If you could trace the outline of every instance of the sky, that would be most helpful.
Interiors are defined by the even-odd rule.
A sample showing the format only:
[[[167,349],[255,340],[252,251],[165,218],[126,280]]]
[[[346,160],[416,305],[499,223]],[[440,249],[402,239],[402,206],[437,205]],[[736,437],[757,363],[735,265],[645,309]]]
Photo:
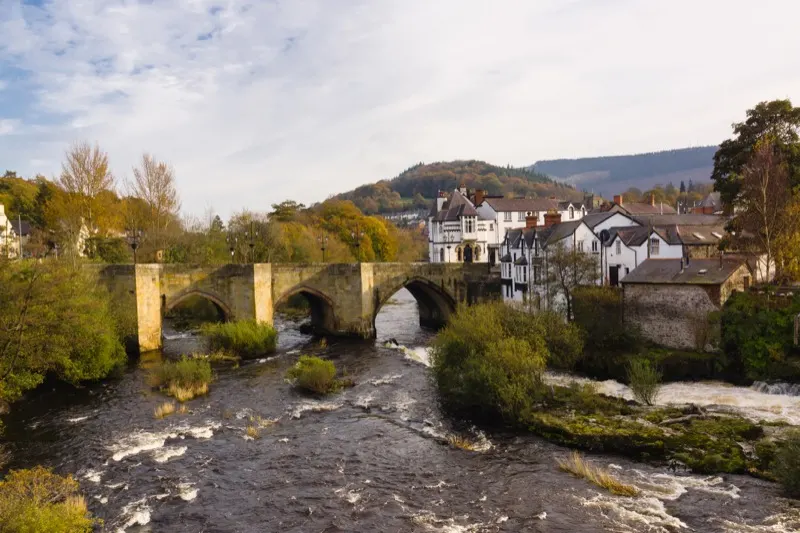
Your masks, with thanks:
[[[800,105],[800,3],[796,0],[285,0],[0,0],[0,166],[25,175],[57,176],[66,149],[76,141],[98,142],[108,154],[119,183],[132,176],[131,170],[145,151],[174,165],[184,212],[230,214],[243,208],[268,211],[270,205],[289,198],[309,204],[365,183],[393,177],[415,163],[477,158],[499,165],[526,166],[543,159],[635,153],[718,143],[731,135],[731,123],[744,119],[744,111],[760,101],[788,97]]]

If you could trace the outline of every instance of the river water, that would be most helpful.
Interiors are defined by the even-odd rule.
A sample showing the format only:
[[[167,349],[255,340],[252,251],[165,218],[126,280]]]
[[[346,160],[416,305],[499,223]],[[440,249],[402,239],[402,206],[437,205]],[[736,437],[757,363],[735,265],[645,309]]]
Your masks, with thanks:
[[[376,343],[338,342],[327,345],[297,332],[296,324],[279,321],[280,349],[275,356],[219,371],[208,396],[189,402],[189,412],[156,420],[152,410],[165,399],[146,385],[147,369],[163,356],[149,355],[136,362],[122,377],[86,389],[45,391],[18,405],[6,419],[10,468],[44,464],[61,473],[75,473],[88,497],[90,510],[105,521],[104,532],[438,532],[445,533],[525,531],[542,532],[781,532],[800,531],[800,509],[796,503],[782,498],[776,485],[745,476],[710,477],[672,474],[664,469],[609,456],[590,457],[643,490],[637,498],[616,497],[559,471],[555,461],[569,451],[533,437],[481,433],[450,420],[439,412],[429,375],[426,347],[431,334],[419,329],[414,299],[404,290],[378,315]],[[321,402],[298,395],[282,378],[300,352],[329,356],[356,381],[356,386]],[[719,404],[710,397],[724,387],[730,408],[759,409],[758,402],[773,416],[800,414],[797,397],[712,384],[672,385],[680,396]],[[164,347],[168,353],[198,349],[196,337],[171,333]],[[449,447],[443,441],[453,432],[479,441],[482,451],[470,452]],[[244,435],[251,416],[278,420],[253,440]],[[604,392],[625,395],[624,385],[601,383]],[[385,343],[394,338],[400,346]],[[738,408],[736,398],[746,398]]]

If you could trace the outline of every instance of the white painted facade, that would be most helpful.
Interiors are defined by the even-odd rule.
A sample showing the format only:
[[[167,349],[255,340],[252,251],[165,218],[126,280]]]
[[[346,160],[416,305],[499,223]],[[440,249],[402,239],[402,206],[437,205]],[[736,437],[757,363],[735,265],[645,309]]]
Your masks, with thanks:
[[[19,256],[20,246],[19,239],[14,230],[13,229],[11,222],[6,215],[4,205],[0,203],[0,255],[1,255],[7,258],[15,258]]]
[[[671,244],[666,241],[653,229],[649,235],[641,244],[628,246],[618,234],[606,246],[604,257],[604,273],[606,284],[613,284],[620,281],[640,264],[648,258],[671,259],[679,259],[684,256],[682,243]],[[612,269],[617,269],[617,275],[613,276]]]
[[[429,263],[461,263],[465,262],[486,263],[489,257],[488,250],[490,235],[494,230],[494,223],[489,220],[484,220],[475,209],[473,204],[466,196],[466,191],[456,189],[448,199],[441,197],[437,198],[435,213],[431,213],[428,219]]]

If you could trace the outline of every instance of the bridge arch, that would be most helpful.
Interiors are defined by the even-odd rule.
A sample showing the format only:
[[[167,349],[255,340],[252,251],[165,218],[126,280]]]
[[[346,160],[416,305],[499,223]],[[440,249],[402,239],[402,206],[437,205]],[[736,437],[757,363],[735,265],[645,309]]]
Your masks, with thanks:
[[[418,303],[420,326],[435,329],[443,327],[456,308],[457,302],[443,284],[439,285],[426,278],[414,276],[390,282],[376,289],[376,300],[372,319],[373,329],[378,314],[385,303],[399,291],[404,288],[410,292]]]
[[[223,299],[216,295],[206,291],[192,287],[167,297],[166,293],[161,295],[161,314],[164,316],[184,302],[193,297],[199,297],[209,301],[215,306],[219,314],[227,321],[236,319],[230,307]]]
[[[322,292],[314,288],[307,285],[298,285],[281,295],[278,299],[274,301],[273,310],[277,310],[280,306],[288,301],[292,296],[301,295],[306,299],[309,304],[311,313],[311,324],[314,329],[319,332],[328,333],[336,332],[338,328],[338,323],[335,311],[335,305],[331,298]]]

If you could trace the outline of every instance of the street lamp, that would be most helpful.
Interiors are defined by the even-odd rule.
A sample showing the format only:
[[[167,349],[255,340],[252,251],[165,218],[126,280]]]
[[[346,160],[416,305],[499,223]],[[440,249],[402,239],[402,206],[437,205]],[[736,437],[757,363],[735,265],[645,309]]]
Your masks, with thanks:
[[[127,240],[133,251],[134,264],[138,263],[137,262],[137,250],[139,246],[142,235],[143,234],[142,230],[134,227],[132,228],[126,229],[126,234]],[[56,243],[56,245],[56,255],[58,248]]]
[[[254,225],[254,221],[250,220],[250,226],[249,231],[245,231],[245,238],[249,240],[248,245],[250,249],[250,259],[253,264],[254,262],[254,252],[255,240],[258,236],[258,231]]]
[[[236,249],[236,245],[238,244],[238,236],[236,236],[232,233],[230,231],[226,237],[226,241],[228,244],[231,257],[231,262],[234,263],[234,257]]]
[[[357,259],[359,263],[361,262],[360,251],[360,242],[364,234],[361,230],[357,225],[355,231],[351,231],[351,237],[353,238],[354,242],[357,252]]]
[[[322,262],[325,263],[326,261],[325,254],[327,246],[328,241],[328,237],[326,233],[317,237],[318,242],[320,245],[322,253]]]

